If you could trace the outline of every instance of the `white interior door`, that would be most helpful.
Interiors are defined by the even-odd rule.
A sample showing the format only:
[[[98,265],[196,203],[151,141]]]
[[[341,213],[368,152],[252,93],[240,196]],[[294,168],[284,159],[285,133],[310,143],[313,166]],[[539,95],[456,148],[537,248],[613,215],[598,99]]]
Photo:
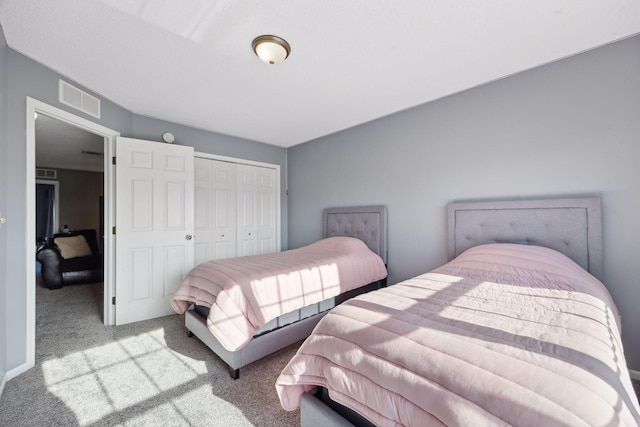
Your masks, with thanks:
[[[193,267],[194,253],[194,148],[119,137],[116,142],[116,324],[123,324],[167,315],[175,313],[170,304],[170,299],[186,274]]]

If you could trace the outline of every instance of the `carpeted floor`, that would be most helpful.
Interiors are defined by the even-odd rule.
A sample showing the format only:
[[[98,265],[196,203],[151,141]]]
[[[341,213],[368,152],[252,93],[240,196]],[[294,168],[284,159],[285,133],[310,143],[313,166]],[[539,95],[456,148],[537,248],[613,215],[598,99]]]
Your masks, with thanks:
[[[183,316],[176,315],[117,327],[107,327],[102,324],[102,284],[69,286],[59,290],[37,289],[36,364],[35,368],[9,381],[0,400],[0,425],[5,426],[46,426],[53,425],[76,426],[178,426],[182,425],[207,426],[299,426],[299,412],[287,412],[280,407],[274,384],[277,376],[299,346],[295,345],[241,369],[240,379],[233,381],[229,376],[223,363],[198,339],[186,337]]]

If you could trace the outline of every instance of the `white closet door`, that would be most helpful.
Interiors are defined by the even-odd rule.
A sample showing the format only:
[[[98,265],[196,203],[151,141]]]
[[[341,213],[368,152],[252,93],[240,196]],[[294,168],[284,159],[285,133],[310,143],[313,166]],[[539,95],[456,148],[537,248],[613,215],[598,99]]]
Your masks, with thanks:
[[[237,165],[233,163],[221,161],[213,161],[213,208],[214,218],[213,225],[214,259],[219,259],[232,257],[236,256],[236,174]]]
[[[258,197],[257,201],[258,225],[258,250],[260,254],[272,253],[276,251],[276,232],[277,228],[276,217],[276,170],[271,168],[257,167],[257,187]]]
[[[202,158],[195,158],[195,203],[196,253],[195,257],[196,265],[211,260],[232,257],[236,256],[236,164],[228,162]]]
[[[171,307],[170,300],[176,289],[193,265],[194,246],[192,236],[194,232],[194,163],[193,148],[118,137],[116,144],[116,325],[175,314]]]
[[[237,164],[237,221],[237,256],[246,256],[258,254],[257,201],[258,203],[257,184],[257,167],[253,166]]]
[[[213,215],[212,187],[213,175],[213,162],[210,160],[196,157],[194,163],[195,168],[194,173],[194,222],[195,232],[194,255],[194,265],[200,264],[214,258],[213,225],[214,218]]]
[[[230,257],[269,253],[279,250],[277,242],[277,193],[277,169],[196,157],[195,201],[196,243],[196,264],[210,260]]]

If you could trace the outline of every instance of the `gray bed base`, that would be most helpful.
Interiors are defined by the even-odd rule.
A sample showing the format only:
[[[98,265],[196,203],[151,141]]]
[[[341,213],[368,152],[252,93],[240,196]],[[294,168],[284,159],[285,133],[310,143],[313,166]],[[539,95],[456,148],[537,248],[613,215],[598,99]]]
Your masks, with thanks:
[[[195,335],[226,363],[230,376],[238,380],[240,368],[308,337],[315,326],[328,311],[336,305],[351,297],[386,285],[386,278],[343,294],[280,316],[261,328],[243,348],[235,351],[229,351],[211,334],[206,324],[206,314],[204,317],[193,308],[185,311],[185,324],[189,336]],[[364,206],[360,207],[328,208],[323,211],[323,237],[346,236],[359,238],[374,252],[381,256],[386,265],[387,259],[387,206]]]
[[[447,208],[448,220],[448,260],[453,259],[465,250],[478,245],[489,243],[509,243],[530,244],[552,248],[568,256],[598,279],[602,280],[603,266],[603,252],[601,199],[597,197],[581,198],[450,203]],[[355,426],[368,427],[372,424],[358,414],[343,406],[330,400],[325,388],[318,387],[302,395],[301,408],[301,427],[340,427]]]

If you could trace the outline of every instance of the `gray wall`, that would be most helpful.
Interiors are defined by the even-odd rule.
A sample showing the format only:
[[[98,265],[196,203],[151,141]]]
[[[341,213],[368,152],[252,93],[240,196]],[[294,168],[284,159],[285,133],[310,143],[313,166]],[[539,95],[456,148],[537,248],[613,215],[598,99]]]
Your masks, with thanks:
[[[495,82],[308,143],[289,149],[289,247],[295,248],[321,237],[321,210],[333,206],[383,204],[389,207],[389,265],[390,283],[395,283],[446,262],[446,206],[449,202],[488,199],[537,198],[548,196],[601,195],[603,200],[605,282],[622,313],[623,337],[628,364],[632,369],[640,370],[640,312],[636,305],[640,300],[640,228],[638,217],[640,204],[640,36],[632,38]]]
[[[11,321],[11,328],[6,335],[6,366],[8,371],[20,366],[26,361],[26,322],[25,316],[26,298],[26,269],[17,267],[26,265],[26,201],[25,197],[26,187],[26,136],[25,125],[26,97],[28,96],[81,116],[84,114],[58,103],[58,74],[23,56],[9,49],[7,68],[8,89],[6,98],[7,108],[6,114],[7,128],[6,174],[12,185],[6,187],[6,215],[9,223],[6,229],[7,244],[12,250],[7,252],[7,265],[15,267],[6,270],[6,315]],[[106,127],[124,132],[131,132],[131,113],[104,99],[102,106],[102,120],[94,120]]]
[[[6,114],[7,84],[7,47],[2,28],[0,25],[0,208],[1,216],[5,216],[7,203],[6,198],[6,185],[7,179],[6,172],[7,168],[6,161],[7,157],[6,153],[7,149]],[[8,302],[6,290],[7,286],[6,263],[7,243],[6,234],[6,229],[3,225],[0,231],[0,385],[5,377],[7,369],[6,357],[7,349],[7,332],[8,322],[7,311]]]
[[[1,169],[11,181],[12,185],[4,188],[4,195],[0,192],[0,207],[7,216],[10,226],[2,229],[0,237],[11,248],[1,262],[6,259],[6,265],[25,266],[27,245],[25,238],[26,221],[25,178],[26,174],[25,125],[26,97],[28,96],[98,123],[103,126],[118,131],[124,136],[157,140],[162,131],[175,132],[178,144],[187,140],[199,151],[284,165],[287,151],[279,147],[267,146],[235,138],[188,128],[163,121],[148,119],[134,114],[96,94],[102,101],[102,120],[96,120],[58,102],[58,79],[62,78],[70,82],[74,82],[6,47],[3,40],[2,51],[8,51],[0,72],[6,72],[7,86],[1,90],[2,104],[7,108],[1,119],[6,121],[6,135],[0,133],[0,151],[3,155],[0,159],[7,164]],[[26,268],[3,269],[1,291],[5,292],[4,305],[1,323],[11,318],[11,330],[0,336],[0,363],[6,357],[0,371],[9,371],[24,364],[25,360],[26,326],[25,314],[26,300]],[[283,193],[283,246],[287,246],[286,233],[286,198]],[[282,167],[281,174],[285,177],[285,171]]]
[[[96,230],[96,235],[99,236],[100,220],[99,198],[103,195],[103,172],[96,172],[62,169],[57,169],[57,176],[59,183],[59,194],[60,198],[59,203],[59,226],[68,225],[72,230],[87,229],[92,229]]]

